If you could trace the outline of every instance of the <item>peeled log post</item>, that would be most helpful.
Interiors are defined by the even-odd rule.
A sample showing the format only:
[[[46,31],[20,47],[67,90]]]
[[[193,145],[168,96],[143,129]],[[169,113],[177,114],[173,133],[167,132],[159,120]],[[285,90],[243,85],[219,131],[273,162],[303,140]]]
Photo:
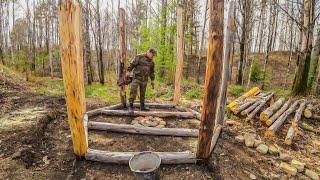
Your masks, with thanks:
[[[74,153],[78,156],[84,156],[87,151],[88,146],[85,131],[83,119],[84,119],[85,109],[85,103],[83,63],[83,47],[81,41],[81,31],[82,27],[81,22],[81,8],[78,2],[71,0],[62,0],[60,4],[59,15],[60,48],[61,58],[62,70],[67,108],[68,120],[72,136],[73,146]]]
[[[119,12],[120,18],[119,22],[120,34],[120,63],[119,82],[125,82],[126,78],[126,58],[127,60],[126,53],[127,49],[126,36],[126,21],[125,16],[126,18],[125,10],[121,8],[120,9],[120,14]],[[125,84],[123,83],[124,84],[120,86],[120,97],[123,107],[126,107],[126,95]]]
[[[265,136],[274,136],[277,130],[279,130],[279,129],[286,120],[290,114],[291,114],[295,111],[298,104],[299,104],[299,100],[295,101],[295,103],[291,105],[289,109],[284,112],[268,129],[265,133]]]
[[[138,152],[109,152],[97,150],[89,149],[85,156],[86,160],[96,161],[100,162],[109,163],[124,164],[128,165],[129,161],[134,155],[140,153]],[[160,156],[161,160],[161,164],[194,164],[196,163],[196,159],[195,155],[191,152],[154,152],[156,153]]]
[[[209,30],[207,58],[207,65],[205,79],[205,91],[204,95],[202,112],[201,117],[201,121],[199,135],[199,141],[197,149],[197,158],[207,161],[210,155],[211,141],[213,136],[213,132],[215,127],[215,121],[220,122],[218,114],[221,102],[221,97],[219,97],[221,89],[222,74],[223,66],[223,30],[224,25],[223,21],[224,17],[224,1],[220,0],[210,0],[209,3]]]
[[[294,119],[293,118],[292,124],[288,131],[285,141],[285,144],[290,145],[292,144],[292,141],[294,137],[296,130],[297,132],[298,122],[301,118],[303,112],[306,106],[306,102],[305,101],[301,103],[298,109],[295,114]]]
[[[274,94],[272,93],[265,98],[266,99],[261,100],[259,106],[258,106],[248,115],[247,119],[253,119],[256,115],[265,105],[270,99],[271,101],[271,97],[272,98]]]
[[[277,118],[281,116],[289,107],[291,105],[292,101],[290,98],[281,108],[278,112],[277,112],[270,118],[266,121],[266,125],[271,126],[273,122],[277,120]]]
[[[225,39],[224,46],[223,62],[222,77],[220,89],[220,93],[218,101],[220,105],[220,107],[218,110],[217,114],[216,124],[223,125],[224,123],[225,112],[227,100],[226,96],[228,87],[228,82],[230,74],[230,70],[229,70],[232,48],[233,41],[235,29],[234,14],[234,2],[235,1],[231,0],[228,5],[228,13],[226,25],[227,24]]]
[[[177,44],[176,46],[177,52],[176,70],[175,77],[175,83],[174,96],[173,100],[174,104],[178,104],[180,99],[181,93],[181,84],[183,67],[184,51],[184,38],[183,25],[184,27],[183,20],[184,15],[183,11],[184,11],[182,7],[179,5],[177,9]]]
[[[191,137],[198,137],[199,131],[196,129],[175,128],[164,128],[148,127],[132,125],[124,124],[105,123],[103,122],[89,122],[88,124],[88,128],[94,130],[99,130],[124,133],[139,134],[149,135],[170,136]]]
[[[310,105],[309,103],[303,113],[304,115],[304,117],[309,118],[311,118],[313,115],[313,106],[310,102]]]
[[[190,112],[174,112],[156,111],[134,111],[134,113],[124,110],[102,110],[101,113],[106,115],[113,116],[128,116],[132,117],[143,116],[151,116],[164,118],[169,117],[182,118],[186,119],[190,118],[191,119],[196,118],[194,113]]]
[[[279,100],[275,102],[275,103],[265,110],[260,114],[260,120],[264,122],[265,122],[275,113],[280,109],[285,102],[285,98],[280,98]]]

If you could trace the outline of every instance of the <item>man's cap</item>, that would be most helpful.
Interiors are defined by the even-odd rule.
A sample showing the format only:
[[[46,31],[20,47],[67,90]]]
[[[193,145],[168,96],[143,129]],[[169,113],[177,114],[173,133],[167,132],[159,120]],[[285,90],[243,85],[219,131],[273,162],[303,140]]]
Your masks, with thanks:
[[[156,49],[152,48],[151,49],[150,47],[149,52],[155,55],[157,55],[157,53]]]

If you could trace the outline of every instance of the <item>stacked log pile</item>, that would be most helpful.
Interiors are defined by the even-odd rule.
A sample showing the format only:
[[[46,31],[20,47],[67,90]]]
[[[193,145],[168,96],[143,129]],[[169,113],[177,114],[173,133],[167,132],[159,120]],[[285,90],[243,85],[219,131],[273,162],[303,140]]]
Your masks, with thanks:
[[[316,115],[316,111],[315,103],[310,102],[303,99],[293,100],[290,98],[286,100],[286,98],[280,98],[268,107],[266,107],[267,102],[271,101],[274,95],[274,93],[263,94],[259,88],[253,88],[242,96],[233,101],[227,106],[231,112],[236,115],[246,116],[247,120],[252,120],[256,119],[257,115],[262,123],[266,125],[268,128],[265,133],[265,136],[274,136],[279,129],[294,115],[289,129],[286,136],[285,142],[287,145],[291,145],[295,135],[297,134],[299,126],[298,124],[301,120],[303,118],[320,120],[320,116]]]
[[[254,87],[256,88],[253,88],[243,95],[230,103],[227,107],[235,114],[240,114],[243,116],[247,116],[248,119],[253,119],[263,108],[267,103],[267,102],[271,100],[274,94],[272,93],[268,93],[266,94],[260,93],[261,91],[258,87]]]

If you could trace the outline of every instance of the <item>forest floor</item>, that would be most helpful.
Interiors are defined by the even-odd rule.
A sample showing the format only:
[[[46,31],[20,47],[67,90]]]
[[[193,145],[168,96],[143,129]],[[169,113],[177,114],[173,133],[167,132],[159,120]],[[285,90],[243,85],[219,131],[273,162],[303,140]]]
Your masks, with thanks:
[[[127,165],[107,164],[76,159],[72,151],[71,137],[66,115],[66,109],[61,80],[57,79],[50,80],[49,78],[35,79],[30,82],[24,81],[21,75],[12,72],[5,68],[0,66],[0,175],[1,179],[129,179],[135,179]],[[254,133],[262,140],[269,144],[276,144],[292,158],[306,163],[308,168],[319,173],[320,151],[319,135],[305,131],[295,140],[293,146],[288,147],[283,144],[284,134],[287,130],[287,126],[274,138],[265,139],[262,134],[266,128],[257,122],[247,121],[231,116],[232,123],[225,126],[208,165],[167,165],[161,166],[160,173],[161,179],[255,179],[286,179],[290,177],[278,167],[281,161],[278,156],[268,154],[264,155],[236,141],[235,136],[249,132]],[[197,138],[166,137],[135,135],[89,131],[90,147],[102,150],[113,151],[195,151],[197,144]],[[117,94],[117,89],[113,87],[103,87],[96,85],[86,88],[87,108],[89,110],[115,103],[119,99],[108,96]],[[166,119],[169,127],[198,128],[199,122],[193,119],[181,121],[177,119]],[[166,94],[167,89],[160,88],[155,92],[149,92],[149,100],[154,101],[170,100],[170,94]],[[96,116],[94,120],[101,121],[123,123],[130,123],[131,118],[121,118]],[[183,99],[184,105],[200,105],[201,100],[187,98]],[[227,95],[231,99],[243,92],[243,89],[234,90]],[[308,179],[302,172],[293,178],[300,179]],[[319,122],[313,121],[309,124],[315,127],[320,127]],[[199,96],[192,91],[189,96]],[[162,98],[151,97],[157,93]]]

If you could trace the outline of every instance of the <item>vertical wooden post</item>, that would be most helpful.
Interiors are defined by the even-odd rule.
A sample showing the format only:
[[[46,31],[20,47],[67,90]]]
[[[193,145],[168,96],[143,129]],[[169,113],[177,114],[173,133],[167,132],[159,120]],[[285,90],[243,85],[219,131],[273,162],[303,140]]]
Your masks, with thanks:
[[[201,120],[199,136],[199,141],[197,151],[197,158],[207,160],[210,155],[210,151],[211,141],[213,136],[213,132],[215,125],[216,118],[218,118],[218,112],[220,107],[219,100],[221,85],[222,78],[223,60],[223,31],[224,23],[223,25],[224,13],[224,0],[209,0],[209,13],[210,17],[209,22],[209,36],[208,41],[207,64],[205,80],[205,93],[203,101],[203,107],[201,116]]]
[[[176,64],[175,83],[174,97],[173,102],[174,104],[178,104],[181,96],[181,85],[182,75],[184,56],[184,45],[183,24],[183,8],[179,5],[177,9],[177,41],[176,47],[177,55]]]
[[[232,0],[228,2],[228,14],[227,21],[226,25],[227,25],[225,34],[223,54],[223,65],[222,80],[220,94],[219,98],[222,98],[218,101],[220,102],[219,117],[216,122],[217,123],[223,126],[223,122],[225,114],[226,96],[228,84],[228,80],[230,79],[230,62],[232,57],[233,45],[235,28],[234,11],[234,1]]]
[[[126,17],[125,10],[122,8],[120,8],[120,18],[119,22],[120,34],[120,61],[119,82],[124,82],[126,78],[126,52],[127,48],[126,37],[126,28],[125,15]],[[126,95],[125,84],[124,84],[120,86],[120,96],[121,102],[124,107],[126,107]]]
[[[74,0],[62,0],[60,5],[59,16],[60,45],[61,61],[65,92],[66,104],[67,104],[68,120],[72,136],[73,145],[74,153],[78,156],[84,156],[87,151],[88,146],[87,139],[85,133],[84,125],[83,121],[85,110],[85,97],[84,88],[83,65],[83,47],[81,43],[81,28],[82,30],[81,21],[81,8],[78,2]]]

